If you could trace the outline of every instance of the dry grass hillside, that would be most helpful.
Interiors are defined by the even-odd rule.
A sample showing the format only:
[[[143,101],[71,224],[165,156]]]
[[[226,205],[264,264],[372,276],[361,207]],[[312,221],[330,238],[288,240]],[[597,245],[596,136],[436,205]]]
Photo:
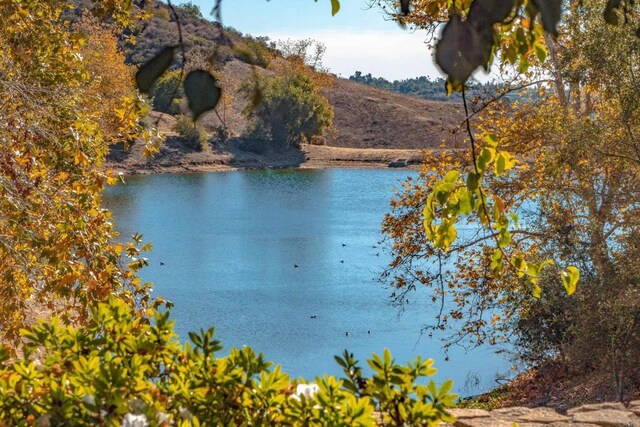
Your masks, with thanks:
[[[443,141],[451,143],[451,132],[462,119],[462,112],[459,103],[430,101],[381,90],[343,79],[336,79],[334,87],[324,92],[333,107],[335,113],[334,124],[336,136],[328,139],[328,145],[353,148],[375,148],[398,149],[402,148],[421,149],[439,147]]]
[[[334,129],[327,138],[327,145],[348,148],[420,149],[437,148],[444,142],[451,146],[453,142],[451,133],[460,123],[463,118],[460,103],[430,101],[377,89],[344,79],[336,78],[332,87],[322,91],[334,109]],[[251,79],[251,66],[236,59],[231,59],[223,66],[223,73],[228,76],[226,89],[234,93],[232,108],[218,108],[218,114],[223,117],[233,136],[240,136],[244,133],[247,123],[242,113],[247,101],[236,92],[243,82]],[[215,113],[209,113],[201,119],[204,126],[211,129],[221,124]],[[256,70],[260,74],[272,73],[257,66]]]

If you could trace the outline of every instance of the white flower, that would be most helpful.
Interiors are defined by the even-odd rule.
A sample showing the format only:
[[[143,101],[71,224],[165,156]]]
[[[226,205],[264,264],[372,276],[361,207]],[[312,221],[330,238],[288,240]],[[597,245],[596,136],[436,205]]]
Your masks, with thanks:
[[[314,399],[315,394],[319,392],[319,387],[315,384],[299,384],[296,389],[296,391],[291,397],[297,400],[300,400],[303,395],[306,401]]]
[[[91,395],[90,394],[86,394],[83,398],[82,401],[86,404],[91,406],[95,406],[96,402],[95,403],[95,398]]]
[[[129,413],[125,415],[122,425],[122,427],[148,427],[147,417],[143,414],[134,415],[134,414]]]

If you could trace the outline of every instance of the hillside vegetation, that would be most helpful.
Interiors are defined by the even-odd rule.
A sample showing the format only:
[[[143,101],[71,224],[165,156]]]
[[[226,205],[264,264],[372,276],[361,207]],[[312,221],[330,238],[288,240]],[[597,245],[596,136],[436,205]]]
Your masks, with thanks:
[[[309,75],[333,109],[332,124],[322,137],[314,139],[314,143],[333,147],[369,149],[413,149],[438,148],[444,143],[453,144],[452,131],[462,121],[461,108],[456,102],[427,101],[366,86],[322,72],[322,67],[313,67],[297,64],[298,58],[289,51],[285,59],[282,47],[267,38],[244,35],[232,28],[223,28],[217,23],[204,19],[192,10],[177,7],[176,11],[180,20],[185,48],[186,68],[197,66],[211,68],[209,61],[213,54],[217,58],[213,72],[218,78],[225,94],[216,111],[205,114],[199,120],[199,125],[208,136],[208,143],[198,152],[182,146],[181,141],[172,130],[174,119],[166,116],[161,128],[168,137],[155,160],[144,159],[138,146],[127,152],[115,150],[109,158],[130,172],[139,172],[143,169],[164,169],[171,164],[192,165],[199,163],[208,165],[227,164],[243,167],[296,166],[306,161],[310,154],[285,147],[257,147],[244,141],[252,134],[252,126],[245,112],[252,94],[246,88],[258,79],[284,75],[294,68]],[[152,18],[142,24],[136,36],[136,43],[123,45],[127,62],[133,65],[140,65],[158,53],[162,47],[179,43],[175,19],[164,4],[152,2],[146,7]],[[173,74],[169,73],[156,84],[153,108],[177,117],[184,108],[184,101],[171,101],[173,90],[180,76],[178,69],[181,54],[177,54]],[[378,156],[374,154],[372,158],[384,163],[390,155]],[[323,154],[323,161],[331,160],[327,156]],[[175,93],[179,99],[181,92]]]

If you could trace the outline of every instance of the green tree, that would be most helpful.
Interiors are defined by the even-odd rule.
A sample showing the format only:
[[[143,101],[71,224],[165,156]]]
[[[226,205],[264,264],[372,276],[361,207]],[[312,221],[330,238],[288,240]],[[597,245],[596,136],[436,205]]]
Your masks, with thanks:
[[[153,110],[175,115],[181,113],[181,104],[184,100],[184,90],[181,83],[182,74],[180,70],[170,70],[161,76],[155,83],[150,94],[153,98]]]
[[[323,137],[333,120],[333,109],[311,79],[304,74],[296,73],[279,77],[267,77],[261,81],[262,92],[262,98],[256,108],[246,110],[247,116],[253,120],[252,136],[272,141],[279,146],[297,145],[317,137]]]
[[[199,6],[190,1],[189,2],[185,2],[180,4],[178,7],[193,16],[200,18],[204,17],[203,16]]]

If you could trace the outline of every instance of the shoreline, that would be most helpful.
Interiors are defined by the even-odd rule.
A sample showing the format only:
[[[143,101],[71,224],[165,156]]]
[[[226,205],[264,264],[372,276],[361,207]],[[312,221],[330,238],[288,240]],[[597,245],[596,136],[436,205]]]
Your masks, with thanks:
[[[395,149],[349,148],[303,144],[299,150],[263,156],[251,153],[237,153],[237,151],[223,151],[195,152],[179,156],[170,156],[166,158],[161,154],[153,158],[134,157],[138,161],[107,161],[103,167],[117,174],[132,176],[143,175],[192,173],[225,172],[241,170],[346,169],[396,169],[419,170],[425,151],[421,149]]]

